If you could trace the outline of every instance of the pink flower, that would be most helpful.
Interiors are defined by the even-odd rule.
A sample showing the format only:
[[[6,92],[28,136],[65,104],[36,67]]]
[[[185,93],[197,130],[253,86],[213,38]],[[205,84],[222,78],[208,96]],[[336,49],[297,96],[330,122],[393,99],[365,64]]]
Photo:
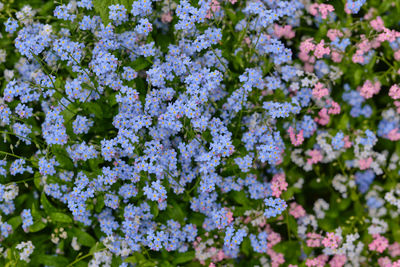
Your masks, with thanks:
[[[284,257],[282,253],[278,253],[271,249],[269,249],[268,248],[267,253],[271,258],[271,266],[274,267],[278,267],[285,262],[285,261]]]
[[[314,15],[312,16],[317,16],[318,14],[318,9],[321,14],[322,19],[326,19],[328,15],[329,12],[333,12],[334,11],[334,7],[332,5],[326,4],[319,4],[315,3],[311,5],[310,4],[309,10],[310,14]]]
[[[167,13],[163,13],[161,17],[161,21],[164,23],[168,23],[172,21],[173,17],[171,16],[171,12],[165,12]]]
[[[379,15],[376,19],[371,21],[370,23],[371,27],[377,31],[382,31],[384,28],[384,23],[381,17]]]
[[[320,234],[314,233],[307,233],[307,246],[310,247],[319,247],[321,246],[321,242],[322,236]]]
[[[387,135],[387,138],[392,141],[396,141],[400,140],[400,133],[398,128],[394,128],[396,129],[392,129]]]
[[[238,1],[236,0],[230,0],[228,1],[232,4],[234,4]]]
[[[319,256],[313,259],[307,259],[306,262],[306,266],[310,267],[313,266],[320,267],[324,267],[329,258],[327,255],[319,255]]]
[[[322,83],[318,82],[319,83],[316,83],[312,92],[313,97],[317,98],[318,99],[322,98],[324,96],[329,95],[329,91],[326,87],[325,89],[324,86]]]
[[[302,217],[306,215],[306,213],[303,207],[300,205],[294,202],[290,204],[290,209],[289,213],[295,218],[297,219]]]
[[[299,133],[296,135],[293,128],[290,126],[288,130],[288,131],[290,138],[291,142],[294,146],[298,146],[302,144],[304,140],[303,131],[303,129],[301,129]]]
[[[308,39],[307,39],[302,42],[301,41],[300,48],[301,52],[303,52],[307,54],[312,50],[316,49],[315,48],[315,45],[312,43],[313,39],[314,38],[310,38]]]
[[[322,240],[322,244],[326,247],[328,247],[332,249],[336,249],[338,246],[339,241],[340,243],[340,238],[333,233],[334,232],[329,232],[328,234],[327,232],[327,237],[326,237]]]
[[[318,117],[314,118],[315,121],[321,125],[327,125],[329,123],[330,119],[329,115],[327,113],[327,109],[325,108],[323,108],[319,111],[318,116],[319,114],[319,119]]]
[[[389,90],[389,96],[394,99],[400,99],[400,88],[396,83],[394,86],[393,84]]]
[[[397,50],[394,54],[394,56],[395,60],[400,61],[400,50]]]
[[[330,262],[329,261],[331,267],[342,267],[346,262],[347,261],[347,257],[344,255],[335,255]]]
[[[384,237],[378,234],[373,234],[375,235],[372,235],[374,239],[368,246],[369,250],[374,251],[378,251],[376,252],[382,253],[388,246],[388,240]]]
[[[399,113],[400,115],[400,101],[394,101],[394,105],[397,107],[397,113]]]
[[[345,136],[344,139],[343,139],[345,143],[344,146],[346,149],[351,147],[352,146],[352,142],[349,140],[349,136]]]
[[[363,85],[362,87],[358,89],[360,91],[360,95],[367,99],[372,97],[373,95],[378,93],[380,91],[381,85],[379,81],[377,81],[373,84],[370,80],[367,80]]]
[[[359,162],[360,170],[364,170],[370,167],[370,166],[373,161],[372,157],[370,157],[366,159],[360,159]]]
[[[206,18],[210,19],[213,14],[220,10],[220,2],[219,4],[218,0],[212,0],[210,4],[210,9],[207,11]]]
[[[379,266],[384,267],[392,267],[392,263],[389,257],[385,256],[387,257],[380,257],[378,260],[378,262]]]
[[[330,48],[328,47],[324,48],[325,42],[324,44],[324,40],[321,40],[319,44],[317,44],[317,46],[315,48],[314,54],[316,58],[321,58],[325,55],[329,55],[330,52]]]
[[[307,159],[307,164],[311,164],[309,165],[315,164],[319,162],[323,159],[323,157],[320,151],[316,149],[314,150],[308,150],[306,153],[307,155],[311,157],[312,158]]]
[[[389,254],[392,256],[390,257],[395,257],[400,256],[400,244],[397,242],[395,242],[389,246]]]
[[[274,24],[274,33],[278,38],[285,37],[286,39],[290,39],[294,38],[295,34],[296,33],[292,30],[292,26],[290,25],[286,25],[282,27],[279,25],[278,24]]]
[[[332,51],[331,55],[332,61],[334,61],[336,63],[340,63],[342,61],[343,57],[344,56],[340,53],[336,51]]]
[[[268,234],[267,241],[268,241],[267,246],[268,248],[272,248],[273,246],[281,241],[281,236],[277,233],[272,231]]]
[[[288,183],[285,180],[285,175],[284,173],[274,174],[272,181],[271,182],[271,188],[273,192],[272,195],[276,197],[278,197],[280,196],[282,192],[287,190]]]
[[[328,114],[339,114],[341,109],[340,108],[339,104],[332,100],[328,100],[327,103],[332,106],[328,109]]]
[[[332,41],[333,41],[338,37],[342,37],[343,35],[343,34],[340,30],[336,29],[329,29],[327,33],[327,37]]]

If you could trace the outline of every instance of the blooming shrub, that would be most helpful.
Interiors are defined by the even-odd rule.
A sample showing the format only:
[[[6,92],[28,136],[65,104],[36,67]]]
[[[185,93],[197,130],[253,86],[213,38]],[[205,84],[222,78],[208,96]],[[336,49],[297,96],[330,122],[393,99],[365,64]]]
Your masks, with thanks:
[[[0,266],[369,266],[400,266],[400,229],[399,225],[400,193],[399,179],[400,127],[400,62],[400,2],[389,0],[354,1],[266,0],[261,1],[211,0],[189,1],[117,0],[9,1],[0,4],[1,35],[0,66],[1,73],[0,129],[0,238]]]

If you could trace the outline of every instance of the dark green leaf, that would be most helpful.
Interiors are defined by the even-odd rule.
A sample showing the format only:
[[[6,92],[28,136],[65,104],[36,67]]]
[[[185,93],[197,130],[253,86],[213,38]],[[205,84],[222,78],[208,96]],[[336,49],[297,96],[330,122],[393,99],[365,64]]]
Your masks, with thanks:
[[[73,220],[67,215],[63,213],[59,212],[53,212],[49,215],[52,220],[56,222],[67,223],[72,223]]]
[[[187,262],[193,260],[195,256],[195,252],[193,251],[188,251],[190,252],[181,253],[177,255],[173,261],[173,265],[174,263],[175,265]]]
[[[46,224],[41,221],[37,221],[39,222],[36,222],[32,225],[29,227],[30,232],[37,232],[45,228],[46,226]]]

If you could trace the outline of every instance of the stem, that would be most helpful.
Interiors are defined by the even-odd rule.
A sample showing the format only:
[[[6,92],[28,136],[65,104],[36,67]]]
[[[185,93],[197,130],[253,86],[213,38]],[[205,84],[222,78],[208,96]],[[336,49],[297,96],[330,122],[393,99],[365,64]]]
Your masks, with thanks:
[[[100,252],[107,249],[108,248],[104,248],[97,251],[94,251],[78,258],[67,266],[68,267],[72,266],[83,259],[87,258],[88,257],[93,255],[94,253],[99,252]]]
[[[287,208],[285,212],[286,212],[286,222],[288,234],[289,242],[291,239],[291,235],[290,237],[291,233],[290,235],[289,219],[287,218],[289,218],[289,214]]]

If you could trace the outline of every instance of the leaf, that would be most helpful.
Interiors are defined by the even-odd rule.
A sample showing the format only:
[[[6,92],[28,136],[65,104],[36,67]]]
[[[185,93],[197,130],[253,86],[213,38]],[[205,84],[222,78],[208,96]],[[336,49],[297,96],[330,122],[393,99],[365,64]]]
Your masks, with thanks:
[[[45,228],[46,226],[47,225],[43,222],[41,221],[37,221],[39,222],[36,222],[32,225],[29,227],[29,231],[32,232],[37,232]]]
[[[142,254],[135,252],[133,255],[125,259],[124,262],[133,263],[138,263],[138,261],[142,260],[146,259],[145,258]]]
[[[72,230],[74,235],[76,236],[79,243],[84,246],[92,247],[96,244],[96,240],[89,234],[83,231],[78,228],[73,228]]]
[[[52,220],[56,222],[67,223],[72,223],[73,221],[69,216],[63,213],[59,212],[53,212],[49,215]]]
[[[10,218],[8,221],[8,222],[12,227],[14,230],[18,228],[22,223],[22,219],[21,216],[17,216]]]
[[[48,214],[49,214],[56,211],[58,210],[51,204],[47,198],[47,197],[43,191],[40,198],[40,200],[42,205],[47,215]]]
[[[243,251],[243,253],[247,256],[249,256],[250,255],[252,251],[250,239],[248,238],[244,238],[243,243],[241,245],[241,251]]]
[[[171,204],[172,205],[168,205],[167,210],[168,214],[172,220],[173,219],[178,220],[178,221],[183,222],[185,217],[185,213],[183,212],[181,207],[174,201],[172,201]]]
[[[178,254],[178,256],[173,260],[173,264],[175,265],[187,262],[193,260],[195,256],[195,252],[194,251],[191,251],[187,252]]]
[[[144,57],[140,57],[134,61],[130,64],[132,68],[133,68],[137,71],[139,71],[145,69],[151,65],[151,63],[147,61]]]
[[[95,207],[95,211],[98,213],[100,213],[104,206],[105,205],[104,201],[104,197],[103,195],[99,195],[97,198],[97,202]]]
[[[52,152],[55,156],[58,163],[59,161],[60,165],[60,169],[61,168],[68,170],[73,170],[74,168],[74,166],[71,159],[70,159],[68,154],[65,149],[58,145],[53,145],[51,148]]]
[[[348,126],[349,120],[349,115],[348,117],[347,113],[344,113],[341,117],[337,127],[337,129],[342,130],[346,130]]]
[[[56,267],[61,266],[59,267],[64,267],[68,265],[68,259],[62,256],[44,255],[37,255],[38,259],[37,262],[48,266],[52,266]]]
[[[244,206],[248,204],[248,199],[245,192],[241,191],[234,191],[232,192],[231,193],[231,194],[234,200],[239,204],[244,205]]]
[[[103,119],[103,111],[99,104],[95,103],[89,103],[88,105],[87,103],[87,108],[89,112],[94,114],[98,119]]]
[[[104,248],[104,247],[103,243],[98,243],[98,242],[90,249],[89,254],[94,254],[94,253],[99,251]]]
[[[108,8],[112,3],[112,1],[108,0],[92,0],[93,6],[95,10],[99,15],[101,18],[104,25],[108,25],[111,21],[109,18],[109,8]]]

